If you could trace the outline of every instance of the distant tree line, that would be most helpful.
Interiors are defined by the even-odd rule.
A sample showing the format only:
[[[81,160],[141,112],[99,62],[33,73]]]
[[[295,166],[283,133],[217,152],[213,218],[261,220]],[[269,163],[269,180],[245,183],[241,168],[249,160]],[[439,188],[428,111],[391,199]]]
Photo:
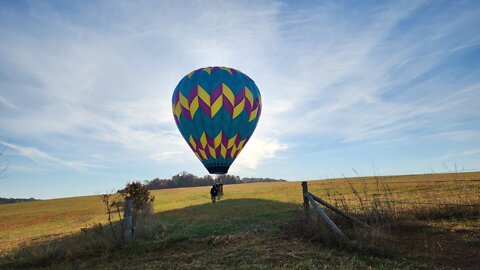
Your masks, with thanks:
[[[26,199],[20,198],[4,198],[0,197],[0,204],[8,204],[22,202],[35,201],[38,199],[30,198]]]
[[[200,186],[209,186],[213,184],[214,180],[212,176],[208,175],[201,177],[195,175],[184,171],[171,177],[171,179],[164,179],[156,178],[152,180],[145,180],[144,183],[148,190],[164,189],[171,188],[191,187]],[[240,178],[239,176],[231,175],[219,175],[217,178],[221,183],[226,184],[238,184],[245,183],[266,182],[283,181],[287,181],[282,179],[260,178]],[[118,192],[122,192],[124,190],[118,190]]]

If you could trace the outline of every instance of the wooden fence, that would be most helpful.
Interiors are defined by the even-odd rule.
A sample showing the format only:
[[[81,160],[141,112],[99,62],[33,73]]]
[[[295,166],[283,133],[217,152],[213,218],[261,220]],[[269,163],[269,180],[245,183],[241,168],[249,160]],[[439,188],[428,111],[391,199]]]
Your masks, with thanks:
[[[307,222],[311,221],[310,204],[315,209],[319,216],[332,230],[336,235],[342,239],[347,239],[346,235],[341,231],[339,227],[335,224],[325,211],[320,205],[322,205],[327,208],[338,214],[344,218],[350,221],[361,225],[366,227],[370,226],[349,214],[342,211],[324,200],[313,194],[308,191],[308,183],[304,181],[302,183],[302,188],[304,203],[305,218]]]

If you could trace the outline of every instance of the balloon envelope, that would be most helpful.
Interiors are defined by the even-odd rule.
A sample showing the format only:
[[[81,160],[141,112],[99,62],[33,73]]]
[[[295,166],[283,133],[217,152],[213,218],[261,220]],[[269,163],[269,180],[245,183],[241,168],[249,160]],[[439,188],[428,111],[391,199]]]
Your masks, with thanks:
[[[174,91],[172,101],[175,121],[182,135],[197,157],[211,174],[222,174],[227,173],[230,166],[245,146],[253,133],[260,117],[262,104],[259,90],[253,80],[243,73],[232,68],[222,67],[207,67],[192,71],[181,80]]]

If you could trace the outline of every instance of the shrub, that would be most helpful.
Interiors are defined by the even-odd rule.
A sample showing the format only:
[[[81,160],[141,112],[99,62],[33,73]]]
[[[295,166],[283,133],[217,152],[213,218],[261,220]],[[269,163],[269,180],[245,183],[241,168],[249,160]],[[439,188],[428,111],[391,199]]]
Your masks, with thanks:
[[[133,201],[133,223],[135,234],[135,238],[150,238],[158,236],[155,232],[160,232],[164,230],[156,227],[162,226],[157,221],[153,215],[153,202],[155,197],[151,194],[147,188],[147,186],[139,182],[132,182],[127,184],[122,195],[126,198],[131,198]]]

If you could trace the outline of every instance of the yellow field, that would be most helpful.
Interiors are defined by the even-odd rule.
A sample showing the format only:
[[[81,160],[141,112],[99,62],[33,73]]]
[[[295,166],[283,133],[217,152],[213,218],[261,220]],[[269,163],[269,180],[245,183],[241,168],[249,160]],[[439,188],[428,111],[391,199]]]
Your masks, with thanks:
[[[155,197],[154,208],[156,215],[166,226],[165,237],[169,239],[201,239],[215,235],[236,235],[240,232],[258,231],[260,227],[276,228],[280,223],[289,221],[300,213],[303,200],[301,190],[301,182],[279,182],[275,183],[264,183],[229,185],[224,188],[225,195],[216,205],[210,202],[209,191],[210,187],[201,187],[158,190],[152,192]],[[405,176],[355,178],[345,179],[334,179],[319,181],[309,181],[309,191],[333,203],[343,200],[353,209],[358,205],[358,196],[362,197],[366,201],[373,196],[387,192],[391,192],[389,199],[405,202],[433,204],[438,203],[467,205],[480,203],[480,173],[460,173],[456,174],[444,174]],[[79,233],[80,229],[98,223],[106,223],[106,213],[99,196],[80,197],[28,202],[0,206],[0,252],[7,252],[20,245],[34,245],[52,239]],[[352,194],[352,185],[360,194]],[[401,208],[408,209],[409,203]],[[477,222],[472,226],[478,226]]]
[[[64,234],[78,232],[82,227],[86,227],[99,222],[106,223],[105,210],[98,195],[79,197],[0,205],[0,250],[15,246],[19,243],[42,238],[54,237]],[[480,173],[462,173],[460,174],[443,174],[379,177],[380,184],[387,183],[389,188],[403,201],[437,201],[447,203],[464,203],[458,201],[462,196],[462,192],[469,199],[479,199],[480,189]],[[230,185],[225,187],[225,194],[222,200],[243,199],[254,199],[269,200],[300,205],[302,201],[300,182],[280,182],[276,183],[261,183]],[[209,187],[195,187],[151,191],[155,197],[154,208],[156,213],[209,203]],[[375,192],[376,182],[372,176],[362,178],[337,179],[317,181],[309,181],[309,191],[327,199],[326,192],[334,195],[339,193],[355,202],[356,200],[351,192],[348,182],[361,190],[366,182],[369,192]],[[185,218],[192,219],[203,219],[197,214]],[[213,219],[217,217],[213,215],[208,217]]]
[[[0,205],[0,249],[4,250],[17,245],[22,242],[26,242],[43,238],[58,237],[59,235],[79,232],[82,227],[87,227],[100,222],[107,223],[105,211],[99,196],[85,196],[80,197],[39,201],[4,205]],[[283,182],[281,183],[266,183],[244,184],[226,186],[222,200],[233,199],[261,199],[295,203],[301,203],[300,183],[294,182]],[[210,202],[209,191],[210,187],[196,187],[192,188],[181,188],[151,191],[155,197],[154,208],[156,213],[209,203]],[[190,219],[203,219],[198,213],[186,218]]]

